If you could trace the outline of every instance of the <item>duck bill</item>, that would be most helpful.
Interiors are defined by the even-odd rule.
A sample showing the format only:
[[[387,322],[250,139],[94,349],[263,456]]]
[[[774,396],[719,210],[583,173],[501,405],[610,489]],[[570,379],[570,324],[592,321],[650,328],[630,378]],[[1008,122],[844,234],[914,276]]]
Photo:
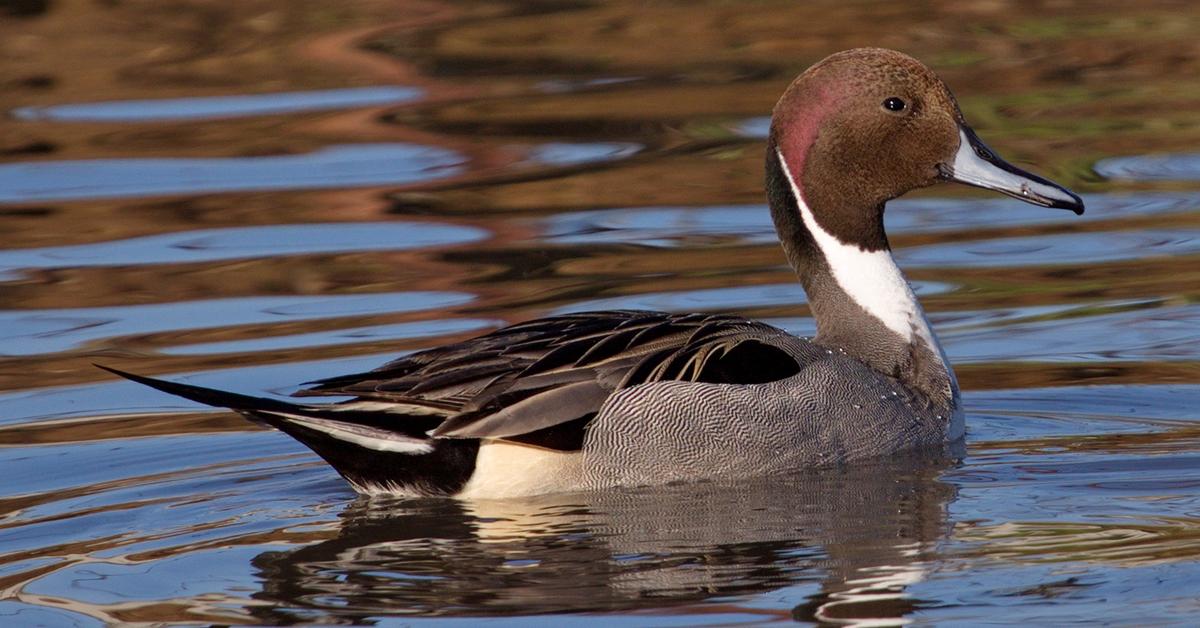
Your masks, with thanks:
[[[940,169],[943,178],[981,188],[996,191],[1036,205],[1072,210],[1077,216],[1085,211],[1081,198],[1060,185],[1011,165],[1000,158],[980,140],[973,130],[965,126],[960,126],[960,144],[952,164],[943,164]]]

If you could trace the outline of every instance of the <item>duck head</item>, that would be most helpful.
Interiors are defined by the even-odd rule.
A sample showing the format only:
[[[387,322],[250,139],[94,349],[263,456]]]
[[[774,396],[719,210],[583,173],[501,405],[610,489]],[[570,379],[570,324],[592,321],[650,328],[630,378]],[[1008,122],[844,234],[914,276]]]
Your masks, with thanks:
[[[954,181],[1003,193],[1033,204],[1083,213],[1082,199],[1063,187],[1005,162],[981,141],[964,120],[953,94],[932,71],[908,55],[885,49],[865,48],[836,53],[815,64],[791,84],[774,109],[768,150],[769,187],[792,189],[812,212],[821,227],[844,243],[857,244],[864,250],[882,250],[888,246],[881,221],[884,203],[909,191],[944,181]],[[787,211],[779,204],[772,198],[773,211]]]
[[[772,216],[785,251],[807,294],[818,332],[814,342],[839,350],[902,382],[951,417],[948,434],[961,434],[963,425],[957,382],[917,299],[891,255],[883,223],[884,203],[909,191],[944,181],[954,181],[997,191],[1034,204],[1083,212],[1082,199],[1059,185],[1008,164],[987,148],[967,125],[950,90],[931,70],[907,55],[884,49],[858,49],[834,54],[811,67],[791,84],[774,109],[767,155],[767,189]]]

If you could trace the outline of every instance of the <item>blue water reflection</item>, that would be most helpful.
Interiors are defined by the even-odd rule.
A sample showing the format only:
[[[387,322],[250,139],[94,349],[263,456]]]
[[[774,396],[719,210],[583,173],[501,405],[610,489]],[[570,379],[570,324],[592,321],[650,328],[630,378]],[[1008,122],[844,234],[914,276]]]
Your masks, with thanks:
[[[369,87],[224,96],[131,100],[67,104],[37,107],[23,107],[12,110],[12,115],[23,120],[47,120],[59,122],[136,122],[194,120],[269,115],[396,104],[413,101],[423,96],[423,90],[413,87],[379,86]]]
[[[412,144],[389,143],[338,145],[300,155],[200,158],[108,159],[0,164],[0,203],[149,196],[158,195],[259,190],[312,189],[405,184],[437,177],[448,177],[462,172],[463,157],[446,149]]]
[[[1200,153],[1176,153],[1178,154],[1144,155],[1117,157],[1099,160],[1093,167],[1094,171],[1101,176],[1112,179],[1139,181],[1200,181]]]
[[[379,294],[300,296],[268,296],[187,301],[138,305],[44,310],[0,310],[0,356],[37,355],[69,350],[90,342],[136,334],[141,335],[177,330],[191,330],[214,327],[387,314],[456,306],[470,302],[475,297],[464,293],[427,291],[408,291]]]
[[[443,224],[396,221],[391,222],[300,224],[192,230],[120,240],[103,241],[88,244],[0,250],[0,280],[17,275],[14,271],[25,269],[197,263],[238,259],[362,251],[396,251],[435,246],[467,243],[484,239],[489,234],[480,228]]]
[[[388,341],[411,338],[433,338],[445,335],[476,332],[481,334],[490,329],[502,326],[501,321],[482,319],[439,319],[417,322],[349,328],[330,331],[265,337],[243,340],[187,344],[162,349],[162,353],[174,355],[207,355],[227,353],[245,353],[363,343],[374,341]]]

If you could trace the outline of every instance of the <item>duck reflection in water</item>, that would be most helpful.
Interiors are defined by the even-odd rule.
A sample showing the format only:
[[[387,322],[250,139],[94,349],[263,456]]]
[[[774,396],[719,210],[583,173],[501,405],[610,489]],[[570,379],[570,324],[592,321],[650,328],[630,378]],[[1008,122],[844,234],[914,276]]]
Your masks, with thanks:
[[[267,603],[246,609],[269,623],[367,623],[382,616],[484,616],[645,610],[680,615],[717,613],[787,620],[787,614],[760,605],[741,605],[737,598],[794,587],[794,619],[832,623],[902,619],[921,606],[905,589],[923,578],[927,562],[950,530],[945,511],[954,496],[954,487],[937,479],[953,463],[944,458],[906,457],[876,464],[743,480],[552,495],[505,501],[361,497],[341,514],[341,527],[336,538],[284,552],[265,552],[254,559],[264,589],[253,597]]]

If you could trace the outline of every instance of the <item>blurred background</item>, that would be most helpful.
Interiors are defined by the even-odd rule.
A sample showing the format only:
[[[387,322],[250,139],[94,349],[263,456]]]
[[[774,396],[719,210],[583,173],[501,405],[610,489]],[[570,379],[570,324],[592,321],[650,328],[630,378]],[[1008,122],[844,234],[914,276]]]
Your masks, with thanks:
[[[1190,2],[1021,1],[599,1],[591,2],[2,0],[0,12],[0,621],[12,625],[90,625],[115,622],[383,624],[487,615],[592,624],[622,618],[638,625],[891,622],[1070,621],[1182,624],[1195,615],[1200,531],[1200,264],[1200,5]],[[777,245],[762,193],[763,146],[772,105],[793,77],[826,54],[859,45],[898,48],[930,64],[954,90],[968,121],[1001,156],[1082,192],[1089,210],[1082,218],[959,187],[937,186],[889,204],[890,240],[958,371],[968,410],[968,456],[958,466],[908,462],[888,471],[830,471],[779,481],[482,506],[435,501],[365,502],[290,438],[108,376],[92,362],[255,394],[286,394],[302,381],[373,367],[396,356],[549,314],[613,307],[738,313],[811,335],[805,299]]]

